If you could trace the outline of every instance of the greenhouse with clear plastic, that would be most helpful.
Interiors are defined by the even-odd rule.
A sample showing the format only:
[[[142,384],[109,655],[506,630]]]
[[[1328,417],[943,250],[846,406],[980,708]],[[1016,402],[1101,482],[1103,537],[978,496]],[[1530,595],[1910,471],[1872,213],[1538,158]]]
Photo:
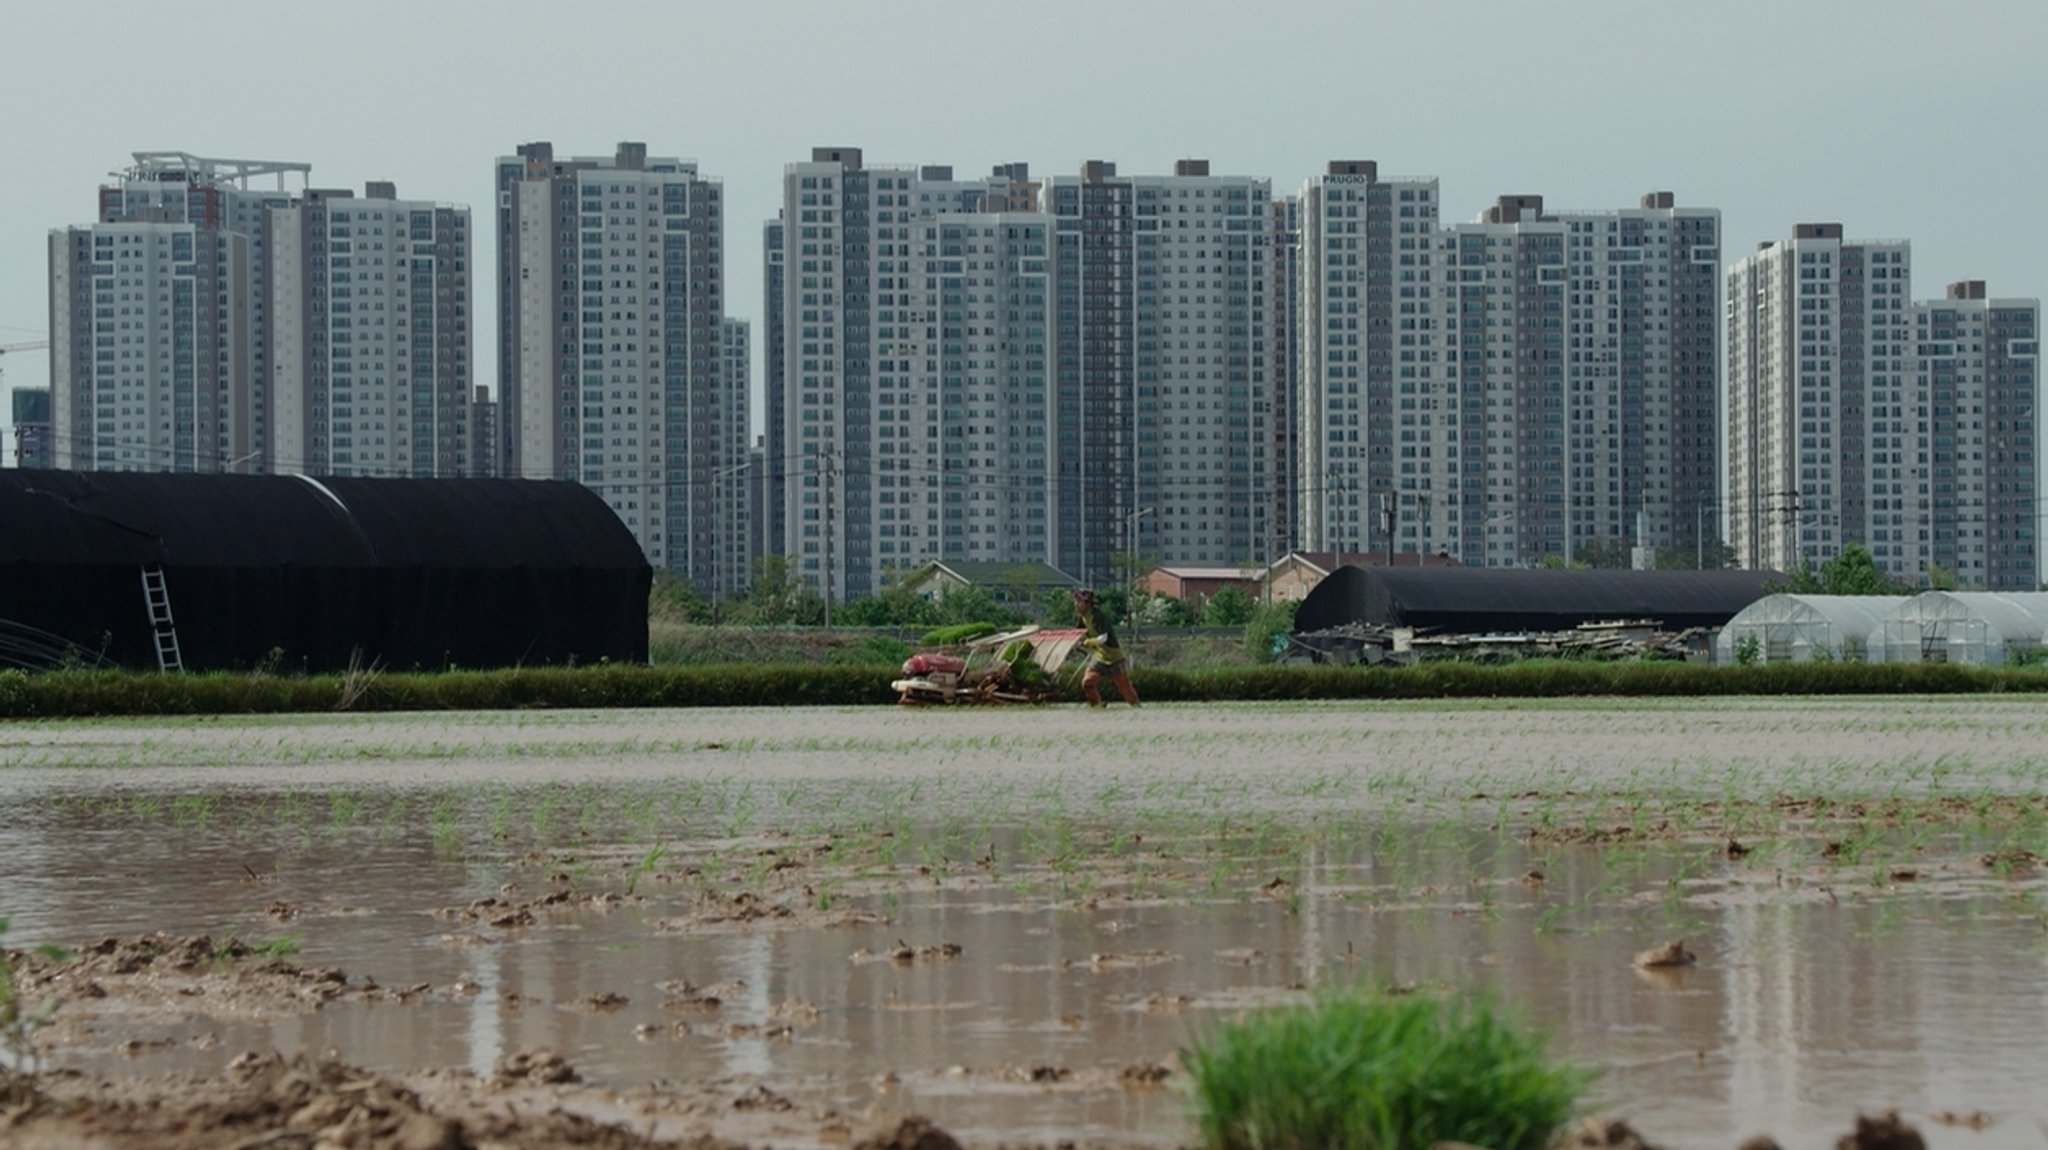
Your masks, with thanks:
[[[1790,594],[1773,594],[1753,602],[1728,621],[1715,640],[1715,660],[1717,664],[1876,659],[1869,648],[1880,621],[1907,601],[1905,597]]]
[[[1928,591],[1896,605],[1883,616],[1869,643],[1871,661],[1912,662],[1942,662],[1976,665],[2000,665],[2033,661],[2041,657],[2044,635],[2048,633],[2048,593],[2013,593]]]

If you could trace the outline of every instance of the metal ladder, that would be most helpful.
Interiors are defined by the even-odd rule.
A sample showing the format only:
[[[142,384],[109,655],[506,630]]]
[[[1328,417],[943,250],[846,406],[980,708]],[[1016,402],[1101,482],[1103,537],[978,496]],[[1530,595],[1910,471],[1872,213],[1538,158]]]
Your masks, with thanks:
[[[153,632],[153,641],[160,672],[182,671],[182,659],[171,610],[164,571],[159,563],[152,562],[141,567],[141,579]]]

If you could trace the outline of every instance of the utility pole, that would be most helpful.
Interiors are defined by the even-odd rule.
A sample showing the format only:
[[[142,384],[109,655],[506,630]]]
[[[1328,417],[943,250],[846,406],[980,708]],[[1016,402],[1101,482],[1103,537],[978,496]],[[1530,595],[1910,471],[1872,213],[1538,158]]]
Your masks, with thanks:
[[[1151,507],[1135,509],[1127,516],[1130,564],[1127,603],[1127,621],[1135,636],[1137,617],[1137,597],[1142,571],[1139,542],[1139,520],[1144,516],[1152,513],[1155,509]]]
[[[1380,496],[1382,525],[1385,532],[1387,566],[1391,568],[1394,564],[1395,546],[1396,496],[1394,492],[1382,492]]]
[[[725,592],[725,571],[730,559],[728,542],[725,537],[729,532],[724,483],[728,477],[747,471],[752,464],[744,462],[715,470],[713,474],[713,571],[712,621],[715,626],[719,622],[720,608]]]
[[[1330,525],[1328,531],[1333,558],[1333,569],[1342,565],[1341,534],[1343,507],[1341,494],[1344,490],[1344,477],[1340,466],[1333,465],[1328,472],[1328,486],[1325,499],[1327,521]]]

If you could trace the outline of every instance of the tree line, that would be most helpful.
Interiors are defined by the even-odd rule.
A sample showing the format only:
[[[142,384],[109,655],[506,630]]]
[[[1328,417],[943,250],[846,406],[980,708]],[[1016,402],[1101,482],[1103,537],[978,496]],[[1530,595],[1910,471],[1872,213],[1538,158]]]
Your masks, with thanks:
[[[950,588],[941,596],[922,592],[925,568],[897,574],[872,595],[830,605],[829,620],[832,627],[888,627],[928,629],[964,623],[987,623],[1006,628],[1034,624],[1052,628],[1077,625],[1069,591],[1062,589],[1041,590],[1025,577],[997,587],[975,584]],[[657,572],[650,607],[654,615],[687,624],[771,627],[817,627],[827,625],[826,603],[817,590],[798,576],[787,556],[765,555],[755,561],[746,593],[713,602],[688,581]],[[1163,628],[1198,626],[1247,628],[1246,642],[1265,650],[1274,635],[1291,631],[1294,603],[1264,604],[1240,586],[1226,586],[1204,599],[1190,602],[1117,584],[1096,589],[1103,612],[1125,626]]]

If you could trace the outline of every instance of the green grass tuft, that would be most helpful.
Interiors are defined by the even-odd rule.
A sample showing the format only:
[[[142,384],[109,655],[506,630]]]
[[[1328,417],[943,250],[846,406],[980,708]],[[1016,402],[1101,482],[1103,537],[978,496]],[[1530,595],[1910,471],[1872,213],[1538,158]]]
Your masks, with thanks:
[[[1311,1006],[1272,1010],[1224,1027],[1184,1052],[1202,1142],[1211,1150],[1405,1150],[1450,1141],[1502,1150],[1540,1150],[1571,1115],[1592,1077],[1590,1072],[1549,1059],[1543,1035],[1516,1025],[1490,998],[1344,994],[1324,997]]]

